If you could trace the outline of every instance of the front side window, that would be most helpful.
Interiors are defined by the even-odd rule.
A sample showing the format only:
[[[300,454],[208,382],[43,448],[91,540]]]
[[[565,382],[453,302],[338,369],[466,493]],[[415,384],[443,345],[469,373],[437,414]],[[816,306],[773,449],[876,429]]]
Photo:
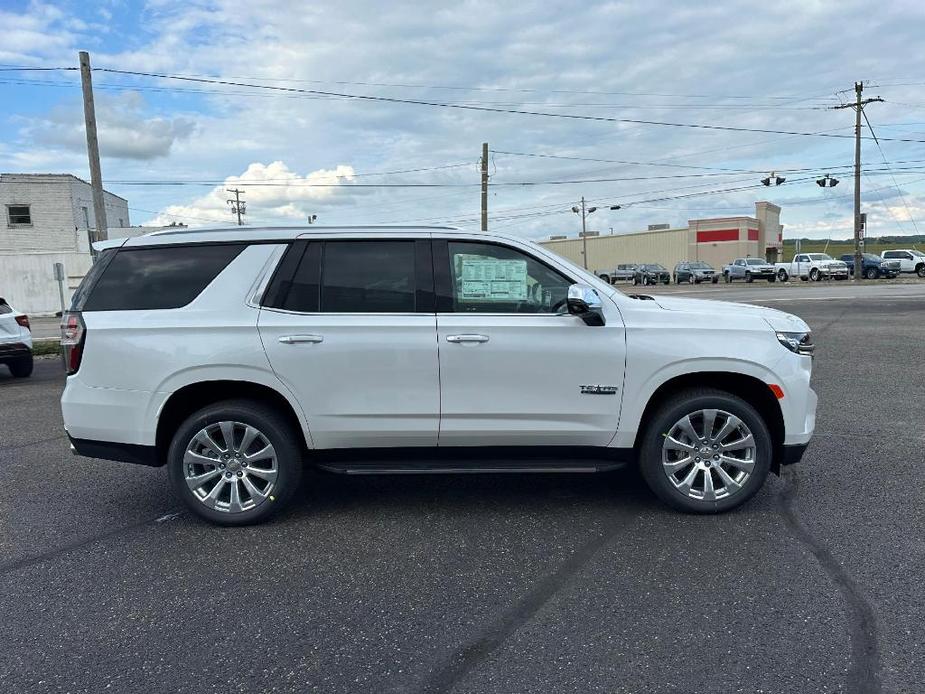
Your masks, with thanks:
[[[743,266],[745,265],[745,261],[740,259],[735,261],[735,265],[739,266]]]
[[[571,281],[557,271],[529,255],[513,248],[487,243],[450,241],[447,245],[449,254],[452,307],[453,312],[510,313],[557,313],[563,309]]]
[[[8,226],[32,226],[31,210],[29,205],[7,205]]]
[[[325,243],[322,262],[320,300],[322,313],[364,313],[415,312],[415,241],[337,241]]]

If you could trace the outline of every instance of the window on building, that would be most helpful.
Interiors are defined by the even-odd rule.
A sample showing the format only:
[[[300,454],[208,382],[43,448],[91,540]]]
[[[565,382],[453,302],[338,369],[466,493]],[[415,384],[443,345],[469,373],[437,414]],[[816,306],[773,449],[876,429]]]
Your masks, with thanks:
[[[32,222],[30,205],[7,205],[8,226],[31,226]]]

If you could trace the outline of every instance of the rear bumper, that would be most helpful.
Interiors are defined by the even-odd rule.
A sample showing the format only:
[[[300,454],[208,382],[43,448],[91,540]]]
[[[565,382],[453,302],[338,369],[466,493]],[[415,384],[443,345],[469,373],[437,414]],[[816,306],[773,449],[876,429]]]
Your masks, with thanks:
[[[76,439],[67,434],[74,454],[86,457],[156,467],[163,465],[162,461],[158,460],[155,447],[132,444],[98,441],[83,439]]]
[[[6,363],[31,356],[31,349],[25,343],[17,342],[15,343],[0,343],[0,363]]]

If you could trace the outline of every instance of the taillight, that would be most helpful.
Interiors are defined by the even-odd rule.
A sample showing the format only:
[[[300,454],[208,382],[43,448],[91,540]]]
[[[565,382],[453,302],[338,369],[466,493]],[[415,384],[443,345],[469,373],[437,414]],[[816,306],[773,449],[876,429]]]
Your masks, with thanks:
[[[65,367],[68,375],[76,373],[80,366],[86,332],[85,326],[80,312],[66,312],[62,315],[61,330],[61,345],[64,356]]]
[[[16,322],[22,327],[27,328],[25,329],[30,329],[30,323],[29,319],[27,315],[20,315],[15,318]]]

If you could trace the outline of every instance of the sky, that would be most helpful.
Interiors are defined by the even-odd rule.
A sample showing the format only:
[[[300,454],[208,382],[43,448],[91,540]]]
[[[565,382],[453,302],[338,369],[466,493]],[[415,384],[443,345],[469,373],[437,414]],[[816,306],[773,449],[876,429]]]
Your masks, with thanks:
[[[689,219],[754,214],[755,200],[780,204],[784,236],[841,239],[852,236],[854,110],[833,108],[854,98],[854,82],[865,81],[864,96],[885,99],[864,108],[873,131],[864,127],[862,195],[870,235],[925,233],[925,3],[900,1],[656,2],[341,1],[312,3],[277,0],[46,1],[0,0],[0,172],[72,173],[89,179],[77,56],[84,49],[91,57],[105,188],[129,200],[132,224],[232,224],[228,188],[244,189],[247,225],[303,224],[314,214],[318,224],[441,224],[479,228],[481,143],[489,142],[489,227],[534,239],[578,232],[581,220],[571,209],[584,196],[598,210],[588,217],[589,230],[626,234],[660,222],[683,227]],[[787,181],[767,188],[759,182],[773,171]],[[829,173],[840,182],[824,189],[814,182]]]

